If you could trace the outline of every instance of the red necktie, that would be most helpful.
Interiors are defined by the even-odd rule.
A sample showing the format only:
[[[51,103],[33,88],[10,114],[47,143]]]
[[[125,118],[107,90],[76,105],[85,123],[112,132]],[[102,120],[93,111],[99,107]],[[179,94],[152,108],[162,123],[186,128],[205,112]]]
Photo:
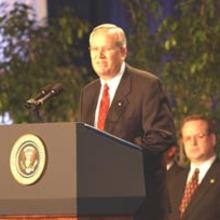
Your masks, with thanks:
[[[193,194],[197,188],[198,187],[198,183],[199,169],[195,169],[194,173],[191,179],[187,184],[185,188],[184,194],[179,207],[180,215],[181,216],[182,216],[186,209],[189,204]]]
[[[100,104],[99,113],[98,119],[97,126],[100,130],[104,130],[105,124],[106,119],[108,111],[110,104],[110,99],[109,94],[108,92],[109,88],[107,84],[104,84],[104,87],[102,97]]]

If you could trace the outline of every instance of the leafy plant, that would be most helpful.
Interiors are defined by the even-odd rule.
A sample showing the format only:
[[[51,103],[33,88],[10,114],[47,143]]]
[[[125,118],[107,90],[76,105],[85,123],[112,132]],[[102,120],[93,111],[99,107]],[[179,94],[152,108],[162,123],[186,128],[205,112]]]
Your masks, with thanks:
[[[82,86],[88,79],[86,72],[87,72],[85,55],[83,52],[83,43],[88,31],[88,24],[75,16],[73,11],[67,9],[56,19],[51,21],[49,25],[41,26],[37,25],[34,15],[33,9],[24,4],[15,3],[14,7],[11,11],[0,18],[0,31],[2,38],[0,44],[0,50],[3,54],[3,58],[0,62],[0,112],[9,112],[12,118],[15,123],[26,122],[30,122],[35,119],[24,107],[25,101],[29,98],[37,94],[41,88],[48,84],[52,84],[56,82],[60,82],[64,84],[65,89],[63,94],[52,100],[45,105],[41,107],[41,111],[44,121],[57,121],[74,120],[78,105],[79,93]]]
[[[176,17],[170,17],[164,21],[160,28],[159,32],[164,56],[169,57],[170,58],[163,63],[163,78],[169,91],[173,94],[175,101],[174,111],[175,115],[178,120],[183,116],[194,113],[201,113],[219,120],[219,116],[220,80],[219,73],[220,43],[220,22],[215,5],[215,1],[211,0],[201,1],[186,0],[186,1],[177,3],[176,6],[179,12],[180,16]]]
[[[132,31],[129,34],[130,56],[129,58],[132,62],[148,69],[160,76],[168,92],[171,102],[177,129],[179,129],[179,123],[184,116],[192,114],[200,113],[216,120],[217,132],[220,133],[220,85],[219,69],[220,59],[220,18],[218,14],[219,7],[215,0],[193,0],[177,1],[173,7],[175,10],[167,18],[163,12],[163,6],[152,0],[144,0],[142,1],[124,1],[131,19],[130,23]],[[151,20],[146,19],[150,16]],[[153,21],[153,30],[151,23]]]

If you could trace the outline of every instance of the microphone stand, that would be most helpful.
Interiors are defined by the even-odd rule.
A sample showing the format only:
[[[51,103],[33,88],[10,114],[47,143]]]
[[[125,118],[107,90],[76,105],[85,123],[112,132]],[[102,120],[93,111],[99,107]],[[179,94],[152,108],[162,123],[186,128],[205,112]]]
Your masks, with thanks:
[[[56,84],[52,86],[50,84],[49,87],[50,89],[47,88],[47,90],[45,89],[41,91],[40,97],[33,99],[32,98],[26,101],[25,107],[31,112],[33,116],[34,122],[43,122],[43,119],[40,110],[40,106],[44,104],[47,100],[59,94],[63,91],[63,85],[60,83],[56,83]]]
[[[31,112],[33,116],[34,122],[40,122],[38,123],[43,122],[42,113],[41,115],[40,109],[40,105],[36,105],[32,108],[32,112]]]
[[[38,123],[40,123],[44,121],[41,113],[40,108],[41,105],[32,103],[33,104],[27,104],[25,105],[26,109],[28,109],[30,113],[30,115],[32,115],[33,122]]]

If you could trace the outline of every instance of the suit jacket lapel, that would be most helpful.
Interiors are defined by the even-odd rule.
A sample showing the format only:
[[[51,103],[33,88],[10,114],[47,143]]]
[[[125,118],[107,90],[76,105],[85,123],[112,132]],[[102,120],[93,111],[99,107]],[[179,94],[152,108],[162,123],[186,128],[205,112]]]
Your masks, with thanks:
[[[124,74],[119,84],[118,88],[114,97],[108,113],[107,120],[113,122],[114,122],[118,121],[125,110],[127,105],[128,105],[128,99],[127,97],[130,92],[131,88],[131,77],[128,71],[127,66]]]
[[[122,77],[121,82],[120,82],[115,95],[112,102],[108,113],[107,120],[108,121],[114,122],[118,121],[126,108],[128,101],[127,97],[130,91],[131,85],[131,78],[127,65],[125,71],[125,72]],[[87,110],[88,108],[89,113],[85,114],[87,115],[86,121],[87,123],[92,125],[94,124],[96,108],[101,87],[100,80],[98,80],[94,85],[94,91],[92,95],[91,93],[91,97],[88,101]]]
[[[184,216],[191,212],[193,212],[194,209],[195,211],[195,207],[205,198],[205,194],[208,193],[209,189],[214,186],[212,185],[215,184],[216,175],[216,171],[218,168],[216,169],[215,166],[217,166],[217,162],[216,160],[208,171],[206,175],[198,188],[193,196],[189,205],[185,212]]]
[[[100,90],[101,86],[100,81],[96,81],[98,82],[95,84],[94,92],[95,93],[91,94],[90,104],[88,104],[88,111],[91,112],[86,115],[88,116],[87,120],[90,125],[94,125],[95,117],[95,112],[98,100]]]
[[[178,206],[179,205],[182,199],[186,185],[187,178],[189,170],[190,169],[187,169],[183,171],[182,170],[183,174],[177,182],[178,186],[179,186],[177,191],[177,195],[176,196],[178,202],[179,200],[179,202]]]
[[[181,202],[184,192],[187,178],[189,170],[190,169],[185,169],[181,171],[177,175],[177,179],[175,181],[174,185],[171,186],[174,188],[174,189],[172,197],[173,197],[173,201],[172,204],[173,208],[173,212],[174,212],[176,216],[179,216],[179,206]]]

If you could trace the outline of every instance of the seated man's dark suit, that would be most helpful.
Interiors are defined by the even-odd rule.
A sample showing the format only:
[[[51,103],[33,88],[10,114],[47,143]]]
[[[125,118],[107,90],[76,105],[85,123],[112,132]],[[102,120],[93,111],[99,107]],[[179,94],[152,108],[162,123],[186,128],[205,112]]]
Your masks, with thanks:
[[[142,147],[144,154],[144,163],[146,181],[147,185],[146,188],[147,200],[138,213],[136,219],[141,220],[164,220],[163,216],[165,212],[168,212],[169,205],[168,198],[168,193],[165,180],[165,165],[163,162],[163,152],[167,150],[167,148],[175,142],[175,130],[169,104],[166,96],[163,90],[160,80],[155,76],[149,73],[133,68],[127,64],[123,75],[109,110],[108,113],[104,130],[118,137],[134,143]],[[82,92],[80,113],[81,115],[80,120],[91,125],[94,125],[95,115],[95,111],[98,99],[101,84],[99,78],[86,86]]]
[[[171,180],[169,180],[174,178],[175,178],[176,175],[182,170],[183,170],[183,167],[179,166],[175,160],[171,167],[167,170],[167,177],[168,181],[173,181]]]
[[[204,178],[193,195],[189,205],[186,209],[181,220],[220,220],[220,161],[216,159],[206,174]],[[180,202],[182,198],[189,169],[184,169],[175,176],[170,183],[170,195],[172,211],[171,220],[180,220],[178,212]]]

